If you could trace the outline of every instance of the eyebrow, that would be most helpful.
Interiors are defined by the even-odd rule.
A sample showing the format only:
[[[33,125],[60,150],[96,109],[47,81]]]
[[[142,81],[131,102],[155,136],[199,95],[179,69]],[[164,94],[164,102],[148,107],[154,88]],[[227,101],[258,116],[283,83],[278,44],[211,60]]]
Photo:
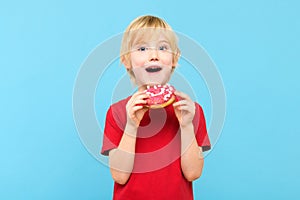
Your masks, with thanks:
[[[170,43],[169,41],[165,40],[161,40],[157,41],[160,42],[163,43],[161,42]]]
[[[142,45],[140,44],[145,44],[147,43],[143,40],[136,40],[138,41],[134,41],[132,45],[133,46]]]
[[[136,42],[132,45],[134,46],[143,44],[147,44],[149,43],[143,40],[141,40]],[[166,43],[170,44],[170,42],[166,40],[158,40],[158,43]]]

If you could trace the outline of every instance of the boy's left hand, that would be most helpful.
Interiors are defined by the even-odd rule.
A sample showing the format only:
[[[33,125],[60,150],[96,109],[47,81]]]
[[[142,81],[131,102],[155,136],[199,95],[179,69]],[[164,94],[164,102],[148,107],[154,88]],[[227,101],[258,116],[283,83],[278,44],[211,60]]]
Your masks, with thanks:
[[[177,101],[178,102],[173,103],[175,114],[178,120],[181,127],[184,127],[192,123],[195,113],[195,104],[186,93],[185,95],[184,93],[179,91],[175,91],[174,95],[181,97],[181,100]]]

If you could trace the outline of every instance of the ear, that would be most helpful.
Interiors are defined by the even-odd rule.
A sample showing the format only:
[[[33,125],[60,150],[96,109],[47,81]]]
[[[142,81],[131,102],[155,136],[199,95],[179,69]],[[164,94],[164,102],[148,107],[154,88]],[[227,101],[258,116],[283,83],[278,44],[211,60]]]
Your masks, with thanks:
[[[128,56],[125,55],[121,56],[121,59],[120,57],[121,61],[127,70],[130,70],[131,68],[131,64]]]
[[[173,58],[172,63],[173,61],[172,66],[175,68],[177,66],[179,58],[180,58],[180,52],[175,52],[177,53],[173,54]]]

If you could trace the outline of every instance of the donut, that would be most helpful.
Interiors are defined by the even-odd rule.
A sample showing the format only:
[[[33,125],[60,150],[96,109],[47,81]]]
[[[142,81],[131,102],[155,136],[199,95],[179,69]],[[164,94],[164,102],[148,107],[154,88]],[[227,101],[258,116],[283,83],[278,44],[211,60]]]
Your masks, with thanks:
[[[173,103],[175,100],[176,99],[174,94],[175,90],[175,88],[169,84],[163,85],[158,85],[160,84],[156,85],[148,85],[146,88],[145,93],[149,95],[149,98],[146,99],[147,103],[146,102],[146,107],[148,107],[152,109],[156,109],[165,107]]]

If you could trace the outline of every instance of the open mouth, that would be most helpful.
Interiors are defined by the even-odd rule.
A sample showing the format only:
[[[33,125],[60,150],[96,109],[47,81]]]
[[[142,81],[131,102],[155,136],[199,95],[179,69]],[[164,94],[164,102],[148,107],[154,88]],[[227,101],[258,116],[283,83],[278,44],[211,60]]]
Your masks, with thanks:
[[[160,71],[162,68],[158,66],[149,66],[151,67],[147,67],[146,70],[148,72],[152,73]]]

